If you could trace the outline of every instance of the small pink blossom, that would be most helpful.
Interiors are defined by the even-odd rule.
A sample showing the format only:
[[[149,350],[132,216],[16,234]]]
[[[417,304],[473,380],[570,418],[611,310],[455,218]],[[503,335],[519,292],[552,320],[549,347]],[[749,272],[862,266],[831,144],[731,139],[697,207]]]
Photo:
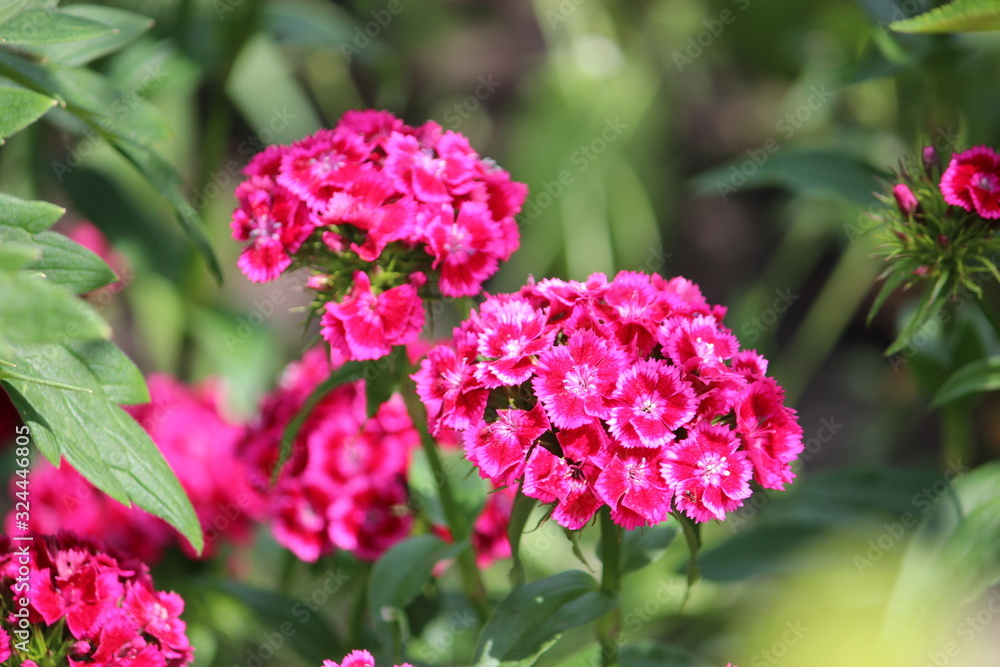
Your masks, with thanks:
[[[727,426],[701,422],[679,446],[669,450],[661,467],[663,477],[674,491],[678,508],[697,521],[725,518],[725,514],[741,506],[743,500],[751,495],[749,481],[753,473],[753,468],[744,451],[740,451],[738,436]]]
[[[975,210],[982,218],[993,219],[1000,218],[1000,154],[986,146],[978,146],[954,155],[941,179],[940,188],[946,202],[969,211]]]
[[[625,447],[660,447],[668,444],[675,439],[674,431],[688,422],[695,414],[697,401],[690,385],[682,379],[676,367],[656,359],[639,361],[620,376],[611,398],[615,407],[611,409],[608,419],[611,434]]]

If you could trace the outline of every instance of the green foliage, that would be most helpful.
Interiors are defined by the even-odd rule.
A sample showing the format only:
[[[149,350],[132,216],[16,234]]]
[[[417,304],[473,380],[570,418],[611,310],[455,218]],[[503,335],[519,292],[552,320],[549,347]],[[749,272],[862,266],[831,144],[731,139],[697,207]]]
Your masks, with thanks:
[[[1000,389],[1000,356],[991,356],[970,362],[957,370],[943,383],[934,396],[932,403],[936,408],[965,397],[994,390]]]
[[[932,9],[926,13],[900,21],[893,22],[890,26],[893,30],[906,33],[938,33],[995,31],[1000,30],[1000,8],[994,0],[953,0],[946,5]]]
[[[600,591],[597,583],[590,575],[578,570],[569,570],[546,578],[528,583],[516,589],[499,604],[492,618],[483,629],[476,655],[475,667],[492,667],[522,665],[530,665],[566,631],[592,621],[602,616],[617,605],[617,598]]]
[[[149,401],[143,376],[128,357],[110,341],[111,328],[90,304],[76,296],[115,282],[117,276],[97,255],[59,234],[47,230],[64,212],[59,206],[0,195],[0,379],[29,429],[31,438],[49,461],[58,466],[63,458],[101,490],[126,505],[133,503],[175,526],[199,552],[204,544],[198,519],[176,477],[146,432],[118,405]],[[150,26],[149,20],[128,12],[84,5],[62,10],[55,3],[33,0],[6,5],[0,12],[0,138],[6,138],[28,127],[57,105],[122,147],[123,151],[154,155],[143,143],[169,136],[166,126],[149,105],[136,101],[125,115],[117,107],[128,94],[99,73],[78,66],[122,47]],[[197,227],[191,227],[194,240],[204,240]],[[202,243],[208,259],[215,261],[206,242]],[[160,171],[172,170],[164,162]]]
[[[432,570],[440,561],[453,558],[469,547],[467,541],[450,545],[433,536],[423,535],[407,539],[394,546],[379,559],[372,571],[369,592],[369,608],[378,634],[384,644],[391,645],[393,636],[405,635],[407,626],[404,608],[414,600],[431,577]]]

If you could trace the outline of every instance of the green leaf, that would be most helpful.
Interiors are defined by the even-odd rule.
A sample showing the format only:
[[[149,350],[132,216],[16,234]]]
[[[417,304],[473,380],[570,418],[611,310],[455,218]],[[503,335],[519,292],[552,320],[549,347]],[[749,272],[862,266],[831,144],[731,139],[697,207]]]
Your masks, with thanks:
[[[64,287],[74,294],[84,293],[114,282],[118,278],[104,261],[94,253],[59,233],[44,231],[32,234],[20,227],[8,225],[0,217],[0,241],[23,244],[34,248],[38,255],[37,259],[28,268],[32,271],[43,274],[47,282]]]
[[[968,363],[957,370],[944,382],[932,399],[931,406],[937,408],[956,400],[971,395],[1000,389],[1000,356],[992,356]]]
[[[641,569],[658,559],[674,540],[678,533],[677,527],[668,523],[663,523],[656,526],[625,531],[623,541],[621,562],[623,574]],[[599,548],[597,554],[602,553]]]
[[[66,349],[89,368],[109,401],[120,405],[131,405],[149,402],[150,398],[145,379],[140,371],[126,354],[111,341],[101,340],[97,341],[73,341],[63,344]]]
[[[279,632],[287,639],[290,647],[309,664],[318,665],[332,655],[341,655],[347,651],[334,631],[315,610],[303,602],[279,593],[250,586],[228,578],[214,577],[203,580],[203,586],[221,592],[241,602],[258,618],[266,633]],[[294,632],[285,632],[291,627]]]
[[[948,4],[911,18],[891,23],[889,27],[899,32],[914,33],[974,32],[1000,30],[1000,5],[994,0],[954,0]]]
[[[107,364],[98,364],[98,369],[90,368],[90,358],[80,354],[81,348],[50,343],[38,345],[10,345],[11,359],[21,373],[55,380],[91,390],[92,393],[62,390],[8,378],[3,382],[42,454],[57,466],[61,455],[79,472],[101,490],[126,505],[133,503],[168,522],[180,531],[198,552],[203,548],[202,531],[192,506],[171,469],[156,446],[137,422],[110,400],[104,389],[104,383],[117,387],[111,378],[121,378],[125,373],[120,370],[110,371]],[[110,356],[99,352],[97,358],[105,360]]]
[[[879,527],[887,520],[894,521],[907,512],[915,513],[914,497],[942,477],[937,471],[924,469],[891,469],[850,469],[798,478],[788,492],[757,492],[745,502],[746,511],[728,516],[724,525],[739,533],[700,554],[699,561],[703,577],[715,581],[732,581],[754,576],[781,574],[842,563],[843,554],[831,552],[828,564],[817,557],[809,559],[797,558],[795,554],[829,532],[874,525]]]
[[[577,570],[570,570],[518,587],[500,603],[491,619],[483,630],[476,653],[476,667],[484,667],[525,660],[536,656],[564,632],[595,620],[615,607],[618,598],[600,591],[597,582],[587,573]]]
[[[217,259],[205,233],[204,227],[195,210],[180,191],[181,177],[172,166],[151,150],[138,144],[113,139],[112,144],[143,173],[146,177],[161,193],[174,208],[175,215],[189,240],[195,248],[204,258],[210,271],[220,284],[222,281],[222,273]]]
[[[294,417],[290,420],[282,435],[279,457],[272,475],[276,478],[281,468],[291,455],[294,442],[303,424],[311,412],[323,399],[327,394],[340,385],[359,380],[363,367],[361,362],[351,361],[344,364],[313,390]]]
[[[907,278],[907,273],[903,271],[895,271],[885,278],[882,286],[878,294],[872,304],[866,319],[866,325],[870,326],[875,316],[889,297]]]
[[[9,0],[0,4],[0,24],[6,23],[18,15],[30,9],[49,8],[54,9],[58,4],[57,0]]]
[[[60,10],[63,14],[108,25],[114,28],[115,32],[81,41],[46,46],[34,49],[56,62],[67,65],[83,65],[95,59],[117,51],[151,28],[154,22],[150,18],[121,9],[91,5],[69,5]]]
[[[33,123],[51,108],[57,104],[56,100],[25,89],[8,86],[0,86],[0,145],[4,139]]]
[[[430,535],[420,535],[396,544],[377,561],[371,572],[369,592],[369,608],[378,633],[384,643],[389,644],[392,636],[392,625],[404,612],[404,608],[417,597],[421,589],[430,578],[434,566],[440,561],[452,558],[468,547],[468,543],[447,544],[440,539]]]
[[[19,243],[0,239],[0,270],[5,271],[16,271],[25,267],[38,259],[40,252],[37,248],[29,244]]]
[[[362,362],[364,368],[363,375],[365,382],[367,414],[370,418],[376,414],[383,403],[387,402],[398,389],[405,369],[405,346],[395,346],[389,354],[379,359]]]
[[[60,11],[37,9],[23,12],[0,26],[0,43],[22,46],[33,46],[85,40],[115,33],[115,29],[103,23],[76,16]]]
[[[0,274],[0,340],[12,343],[35,343],[79,339],[85,340],[111,337],[111,329],[92,307],[63,288],[57,287],[29,274]]]
[[[939,313],[950,295],[950,276],[946,271],[938,279],[931,290],[927,291],[922,297],[917,308],[896,339],[885,352],[885,356],[890,356],[902,350],[908,346],[912,338]]]
[[[51,226],[63,215],[65,209],[47,202],[23,200],[0,192],[0,225],[15,227],[19,227],[30,233],[36,233],[44,230]]]
[[[682,647],[652,640],[647,640],[633,643],[622,647],[619,652],[619,661],[620,667],[712,667],[712,664],[701,658],[691,651]]]
[[[796,194],[811,195],[836,195],[859,205],[867,205],[874,201],[873,191],[877,188],[877,177],[884,176],[861,159],[838,150],[799,150],[779,145],[778,149],[756,165],[743,154],[732,162],[696,176],[691,182],[696,194],[704,196],[724,196],[734,192],[765,187],[782,187]],[[751,169],[745,166],[748,161],[754,165]]]

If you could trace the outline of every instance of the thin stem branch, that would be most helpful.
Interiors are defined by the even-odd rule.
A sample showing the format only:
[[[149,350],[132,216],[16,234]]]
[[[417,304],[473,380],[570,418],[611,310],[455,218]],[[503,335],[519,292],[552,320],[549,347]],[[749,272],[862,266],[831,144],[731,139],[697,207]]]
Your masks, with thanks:
[[[401,391],[411,419],[421,435],[422,448],[432,472],[449,530],[456,541],[468,539],[471,534],[471,527],[466,520],[457,502],[449,479],[439,454],[437,443],[427,430],[426,410],[416,393],[414,382],[406,375],[402,381]],[[481,622],[485,622],[490,612],[486,597],[486,590],[476,563],[474,550],[470,546],[458,555],[457,560],[461,573],[464,589],[474,608]]]
[[[621,588],[621,562],[622,540],[619,528],[613,521],[608,507],[603,507],[600,512],[602,570],[601,589],[603,593],[617,597]],[[616,606],[597,622],[597,633],[600,646],[602,667],[615,667],[619,664],[617,635],[619,634],[621,622],[621,604],[616,602]]]

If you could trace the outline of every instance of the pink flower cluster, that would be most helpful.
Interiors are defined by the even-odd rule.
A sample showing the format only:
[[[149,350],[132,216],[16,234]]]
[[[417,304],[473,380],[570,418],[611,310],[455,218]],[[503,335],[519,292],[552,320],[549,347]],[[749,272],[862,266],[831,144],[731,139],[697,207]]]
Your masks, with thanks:
[[[322,130],[289,146],[273,146],[258,154],[244,170],[248,178],[235,190],[239,205],[230,224],[235,239],[247,242],[237,265],[254,282],[271,281],[289,268],[307,267],[313,275],[308,284],[317,290],[316,311],[322,313],[323,335],[339,360],[380,358],[393,346],[414,341],[424,324],[423,297],[439,293],[451,297],[473,296],[520,244],[515,218],[526,196],[526,188],[493,163],[478,156],[465,137],[429,122],[415,129],[385,111],[348,111],[333,130]]]
[[[181,667],[193,661],[193,650],[185,633],[185,624],[179,617],[185,604],[178,594],[155,591],[146,565],[106,553],[93,543],[65,532],[55,536],[32,535],[32,541],[19,542],[17,547],[5,536],[0,536],[0,608],[13,609],[12,598],[27,597],[27,635],[43,633],[48,651],[65,656],[70,667],[98,666],[117,667]],[[21,619],[12,613],[5,621],[13,634],[22,629]],[[8,635],[5,642],[0,636],[0,660],[11,651]],[[22,567],[28,571],[29,590],[15,589],[19,580],[24,580]]]
[[[324,660],[322,667],[376,667],[374,658],[367,650],[356,650],[345,656],[341,663],[337,663],[330,660]],[[408,662],[394,667],[413,667]]]
[[[279,455],[281,438],[286,426],[302,407],[312,390],[330,375],[332,368],[325,351],[317,346],[286,368],[280,386],[263,401],[256,419],[249,426],[240,448],[243,457],[252,465],[254,484],[265,497],[265,513],[277,541],[303,560],[314,561],[338,547],[364,559],[374,560],[393,544],[409,535],[412,517],[407,508],[408,496],[406,477],[411,452],[419,443],[419,437],[398,394],[382,405],[372,419],[367,418],[364,380],[338,386],[313,408],[294,441],[291,458],[284,464],[274,486],[268,486]]]
[[[627,528],[657,524],[672,511],[682,511],[697,522],[723,518],[751,495],[751,478],[765,488],[780,489],[794,478],[790,464],[802,450],[801,431],[793,411],[784,405],[783,391],[766,373],[767,360],[752,351],[740,351],[736,337],[721,324],[725,309],[708,305],[696,285],[684,279],[623,272],[610,281],[600,273],[583,282],[552,280],[529,284],[517,293],[491,297],[454,332],[453,344],[433,347],[414,377],[434,434],[449,429],[462,430],[466,454],[484,477],[502,486],[521,482],[524,494],[555,506],[552,518],[569,529],[582,528],[602,505],[609,505],[614,521]]]
[[[940,188],[946,202],[969,211],[975,211],[984,219],[1000,219],[1000,154],[986,146],[978,146],[956,154],[952,158],[940,181]]]
[[[164,374],[148,377],[151,403],[125,408],[148,433],[174,471],[195,509],[206,536],[205,556],[211,555],[221,538],[239,541],[249,537],[253,521],[260,510],[260,499],[248,483],[249,469],[235,454],[244,429],[221,417],[217,387],[213,382],[191,388]],[[31,472],[32,509],[30,523],[33,531],[51,534],[69,526],[79,535],[97,538],[108,545],[151,563],[158,561],[164,549],[181,539],[178,533],[162,520],[134,507],[129,508],[108,497],[94,487],[64,460],[58,469],[40,458]],[[13,531],[15,517],[12,511],[6,518],[7,530]],[[191,553],[189,545],[183,540],[183,547]]]

